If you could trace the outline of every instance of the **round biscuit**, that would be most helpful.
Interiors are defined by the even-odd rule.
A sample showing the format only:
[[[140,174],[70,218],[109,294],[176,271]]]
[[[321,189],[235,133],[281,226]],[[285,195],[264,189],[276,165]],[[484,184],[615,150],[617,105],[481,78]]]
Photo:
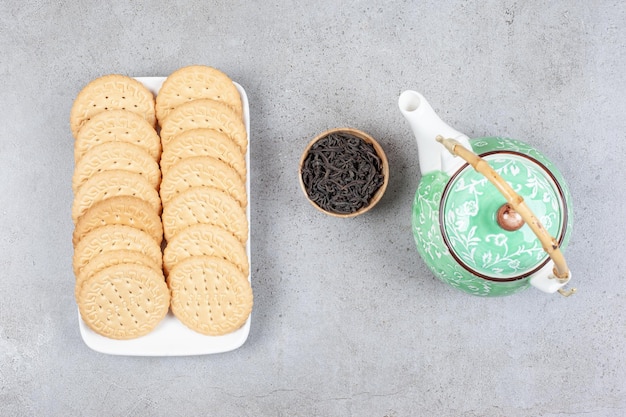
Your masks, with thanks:
[[[167,278],[167,282],[171,293],[171,309],[173,314],[186,326],[195,331],[205,335],[217,336],[230,333],[240,328],[246,321],[251,313],[253,305],[253,294],[251,286],[246,276],[230,262],[220,258],[208,256],[199,256],[189,258],[179,263],[171,272]]]
[[[225,192],[238,201],[241,206],[245,208],[247,204],[247,195],[245,183],[233,168],[218,159],[207,156],[197,156],[183,159],[176,163],[168,172],[164,177],[160,189],[160,194],[162,201],[162,205],[165,206],[177,195],[192,187],[206,186],[216,188]]]
[[[73,243],[75,247],[81,239],[92,230],[107,225],[122,225],[131,226],[147,233],[160,245],[163,239],[163,229],[160,216],[154,211],[152,206],[146,201],[138,197],[121,195],[105,199],[95,203],[78,219],[73,234]]]
[[[249,261],[247,255],[245,246],[231,233],[218,226],[207,224],[196,224],[188,227],[177,234],[168,242],[164,250],[163,261],[164,271],[166,275],[180,262],[190,257],[206,255],[219,257],[229,261],[237,267],[245,276],[249,276]]]
[[[151,126],[156,126],[155,102],[152,92],[138,81],[128,76],[117,74],[111,74],[96,78],[87,84],[78,94],[73,103],[70,113],[70,126],[73,136],[77,136],[78,132],[88,119],[101,112],[117,109],[127,110],[142,116]]]
[[[166,148],[175,136],[188,130],[199,128],[210,128],[223,132],[233,140],[239,147],[242,153],[246,153],[248,142],[246,128],[242,119],[238,114],[225,104],[211,99],[199,99],[182,104],[174,109],[162,123],[160,132],[163,148]]]
[[[144,149],[132,144],[121,142],[105,142],[90,149],[80,160],[75,167],[72,182],[72,186],[74,193],[90,178],[94,175],[99,172],[118,169],[128,171],[135,172],[145,177],[154,188],[158,189],[161,178],[161,173],[159,165]]]
[[[160,245],[148,234],[143,231],[130,226],[118,225],[106,225],[93,230],[86,235],[79,241],[74,250],[73,261],[73,270],[76,277],[80,275],[81,271],[94,257],[100,253],[123,249],[141,252],[149,257],[156,268],[162,269],[162,253]]]
[[[125,110],[109,110],[111,111],[102,112],[94,116],[84,124],[77,134],[74,144],[74,156],[75,162],[78,162],[91,148],[106,142],[126,142],[140,147],[150,154],[155,161],[159,160],[161,152],[161,141],[154,127],[150,125],[147,121],[140,116],[132,112]]]
[[[81,269],[76,277],[75,284],[75,296],[77,301],[84,282],[88,280],[98,272],[110,266],[121,264],[139,264],[161,271],[149,256],[141,252],[124,249],[119,249],[100,253],[96,255]]]
[[[171,167],[176,163],[185,158],[193,156],[210,156],[218,159],[235,169],[243,180],[246,180],[247,171],[245,157],[236,143],[229,138],[226,134],[214,129],[200,128],[186,131],[172,138],[167,148],[162,152],[160,163],[162,174],[165,176]]]
[[[162,272],[140,264],[128,263],[123,263],[107,267],[95,274],[88,280],[84,282],[78,298],[78,304],[80,315],[87,326],[100,335],[115,339],[130,339],[140,337],[149,333],[161,322],[168,312],[170,297]]]
[[[138,197],[148,202],[156,213],[160,215],[161,209],[161,201],[157,191],[152,186],[142,175],[132,172],[120,170],[111,170],[97,173],[86,181],[77,192],[74,198],[72,208],[72,218],[75,224],[82,215],[96,202],[119,195]]]
[[[162,218],[165,239],[169,241],[178,233],[191,225],[200,223],[216,225],[223,228],[237,237],[240,242],[246,243],[248,235],[248,223],[246,213],[236,200],[221,190],[209,187],[192,187],[175,197],[164,207]]]
[[[202,65],[191,65],[176,70],[167,77],[157,94],[155,108],[158,121],[163,121],[173,109],[186,102],[199,99],[211,99],[222,102],[232,108],[238,114],[242,115],[242,103],[240,95],[231,78],[223,72],[215,68]]]

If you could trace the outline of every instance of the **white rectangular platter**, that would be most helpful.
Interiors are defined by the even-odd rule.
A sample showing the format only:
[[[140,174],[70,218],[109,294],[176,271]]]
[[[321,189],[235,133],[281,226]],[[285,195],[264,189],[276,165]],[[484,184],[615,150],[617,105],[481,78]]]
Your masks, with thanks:
[[[242,327],[236,331],[223,336],[206,336],[190,330],[174,317],[170,311],[161,323],[149,334],[136,339],[126,340],[115,340],[104,337],[92,331],[84,322],[79,315],[79,327],[82,338],[87,346],[97,352],[114,355],[141,356],[177,356],[200,355],[227,352],[238,348],[244,344],[248,337],[251,320],[251,316]],[[247,170],[246,187],[248,201],[246,212],[249,226],[246,250],[249,260],[251,260],[250,209],[250,125],[249,103],[246,92],[240,84],[234,82],[241,96],[244,120],[248,137],[248,145],[245,158]],[[156,95],[165,80],[165,77],[135,77]],[[251,280],[251,271],[248,279]]]

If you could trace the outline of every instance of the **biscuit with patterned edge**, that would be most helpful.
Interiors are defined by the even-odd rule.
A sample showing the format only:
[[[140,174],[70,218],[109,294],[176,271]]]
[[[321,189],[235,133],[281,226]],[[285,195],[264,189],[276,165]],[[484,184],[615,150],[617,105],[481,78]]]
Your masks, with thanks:
[[[146,201],[138,197],[128,196],[121,196],[113,197],[99,201],[92,205],[78,220],[73,233],[73,241],[74,247],[86,234],[95,229],[107,225],[120,225],[131,226],[147,233],[160,245],[163,239],[163,229],[160,216],[154,211],[152,206]]]
[[[247,196],[245,183],[234,169],[223,162],[215,158],[207,156],[198,156],[186,158],[176,163],[164,177],[160,189],[160,194],[163,206],[166,206],[172,198],[188,189],[192,187],[208,186],[222,190],[237,200],[242,207],[246,207],[247,203]]]
[[[81,269],[76,277],[75,284],[75,296],[77,301],[84,282],[88,280],[98,272],[110,266],[121,264],[139,264],[161,271],[150,257],[142,252],[124,249],[101,252],[96,255]]]
[[[162,152],[160,163],[162,174],[165,176],[171,167],[184,158],[195,156],[208,156],[216,158],[227,164],[237,171],[240,177],[245,181],[247,173],[245,157],[238,146],[225,134],[219,131],[212,129],[200,128],[186,131],[172,138],[167,148]]]
[[[156,98],[156,113],[158,121],[163,121],[173,109],[186,102],[199,99],[211,99],[225,103],[241,116],[242,112],[242,103],[240,95],[236,87],[230,77],[216,68],[200,65],[191,65],[176,70],[167,77],[160,89]]]
[[[127,110],[142,116],[152,127],[156,126],[155,100],[151,91],[140,82],[128,76],[117,74],[111,74],[96,78],[83,87],[74,100],[70,113],[70,126],[72,133],[75,138],[83,125],[91,118],[99,113],[116,109]]]
[[[248,142],[246,128],[241,116],[225,104],[211,99],[200,99],[187,102],[175,108],[161,124],[161,129],[160,133],[163,147],[165,149],[173,139],[173,137],[188,130],[199,128],[209,128],[217,130],[224,133],[234,141],[239,147],[242,153],[246,153]]]
[[[161,179],[161,173],[159,164],[143,149],[135,145],[122,142],[105,142],[90,149],[80,160],[75,167],[72,182],[72,186],[74,193],[90,178],[97,173],[104,171],[117,169],[127,171],[135,172],[145,177],[154,188],[158,189]]]
[[[236,200],[221,190],[209,187],[192,187],[175,197],[164,207],[162,218],[165,238],[168,242],[179,232],[194,224],[212,224],[223,228],[234,235],[240,242],[246,243],[248,235],[248,224],[246,212]]]
[[[140,198],[148,202],[154,211],[159,215],[161,211],[161,201],[157,191],[152,186],[142,175],[132,172],[120,170],[101,171],[90,178],[80,187],[75,196],[72,207],[72,218],[75,224],[80,217],[94,204],[99,201],[116,196],[131,196]]]
[[[218,336],[233,332],[242,327],[250,315],[253,305],[253,294],[251,286],[246,276],[236,267],[232,263],[220,258],[208,256],[189,257],[173,268],[167,278],[167,282],[171,293],[171,309],[173,314],[186,326],[195,331],[205,335]]]
[[[141,252],[149,257],[157,268],[162,269],[162,253],[160,245],[148,234],[143,231],[130,226],[118,225],[106,225],[93,230],[83,237],[78,243],[75,248],[73,258],[73,269],[75,276],[79,275],[81,270],[98,254],[111,251],[123,249]]]
[[[165,317],[169,308],[170,295],[161,271],[138,264],[123,263],[108,267],[96,273],[88,280],[84,282],[78,297],[78,304],[80,315],[87,326],[100,335],[115,339],[130,339],[140,337],[152,331]]]
[[[245,246],[233,235],[220,227],[207,224],[195,224],[183,230],[174,236],[167,244],[164,250],[163,261],[164,271],[166,275],[180,262],[192,256],[215,256],[229,261],[237,267],[245,276],[249,276],[249,261],[247,255]]]
[[[103,143],[112,142],[123,142],[132,144],[140,147],[150,154],[155,161],[159,160],[161,152],[161,141],[155,129],[144,119],[140,116],[132,112],[124,110],[109,110],[111,111],[102,112],[94,116],[84,124],[77,134],[74,144],[74,158],[76,163],[92,148]]]

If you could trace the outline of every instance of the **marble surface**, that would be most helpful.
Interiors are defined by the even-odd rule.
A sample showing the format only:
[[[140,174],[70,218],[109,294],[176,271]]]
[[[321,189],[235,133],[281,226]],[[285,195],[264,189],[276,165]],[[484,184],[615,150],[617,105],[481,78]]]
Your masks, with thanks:
[[[316,2],[168,1],[148,2],[0,2],[0,267],[0,414],[10,416],[394,416],[621,416],[626,414],[626,281],[624,271],[626,115],[626,5],[622,2],[514,1],[320,1]],[[219,355],[145,358],[102,355],[91,350],[81,341],[73,295],[71,217],[73,155],[68,116],[75,95],[91,78],[110,73],[161,77],[182,66],[197,63],[215,66],[227,72],[247,90],[251,105],[252,275],[255,303],[249,340],[239,349]],[[579,293],[568,299],[531,290],[507,298],[487,299],[468,296],[437,281],[417,254],[410,226],[411,202],[420,177],[416,144],[396,102],[405,88],[421,91],[445,121],[472,137],[498,135],[520,139],[542,150],[567,177],[575,204],[574,232],[567,255]],[[387,152],[391,169],[390,185],[378,207],[360,218],[345,220],[328,217],[314,210],[303,197],[297,179],[297,162],[309,139],[325,129],[341,126],[361,128],[376,137]]]

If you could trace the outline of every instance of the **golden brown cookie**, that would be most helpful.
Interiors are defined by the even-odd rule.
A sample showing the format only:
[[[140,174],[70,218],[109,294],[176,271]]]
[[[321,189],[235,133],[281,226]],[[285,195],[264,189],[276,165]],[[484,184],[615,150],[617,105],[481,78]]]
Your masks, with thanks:
[[[158,189],[161,178],[161,173],[159,165],[144,149],[132,144],[121,142],[105,142],[90,149],[80,160],[76,165],[72,181],[72,186],[74,193],[90,178],[97,173],[110,170],[121,170],[135,172],[145,177],[154,188]]]
[[[180,263],[170,272],[167,282],[171,292],[171,308],[174,315],[185,325],[191,329],[202,334],[216,336],[227,334],[240,328],[247,320],[251,312],[253,304],[253,295],[251,286],[246,276],[230,262],[220,258],[208,256],[189,257]]]
[[[163,239],[163,230],[160,216],[154,210],[152,206],[146,201],[138,197],[121,195],[105,199],[94,203],[78,220],[73,235],[73,243],[75,247],[83,237],[94,229],[107,225],[120,225],[131,226],[147,233],[160,245]]]
[[[187,102],[175,108],[161,124],[161,129],[160,133],[163,147],[165,149],[175,136],[189,130],[199,128],[209,128],[217,130],[224,133],[232,139],[239,147],[242,153],[246,153],[248,142],[246,128],[242,118],[233,110],[223,103],[209,99],[200,99]]]
[[[157,191],[152,186],[142,175],[132,172],[120,170],[101,171],[90,178],[80,187],[75,196],[72,207],[72,218],[75,224],[80,216],[81,216],[96,202],[116,196],[131,196],[140,198],[148,202],[156,213],[160,215],[161,209],[161,201]]]
[[[101,112],[117,109],[127,110],[139,115],[148,121],[152,126],[156,126],[155,102],[153,94],[140,82],[128,76],[116,74],[111,74],[100,77],[88,83],[79,93],[74,101],[70,114],[70,126],[72,133],[75,138],[83,125],[92,117]]]
[[[242,104],[240,94],[230,78],[224,73],[216,68],[200,65],[193,65],[178,69],[168,76],[160,89],[156,98],[156,112],[158,121],[163,121],[173,109],[186,102],[199,99],[211,99],[222,102],[231,107],[237,114],[242,115]]]
[[[195,224],[183,230],[174,236],[167,244],[164,250],[163,261],[163,265],[166,275],[180,262],[192,256],[213,256],[225,259],[233,264],[247,277],[249,274],[249,261],[247,255],[245,246],[233,235],[220,227],[208,224]]]
[[[123,263],[107,267],[95,274],[83,284],[78,299],[78,305],[81,316],[87,326],[97,333],[113,339],[130,339],[142,336],[153,330],[162,320],[168,312],[170,298],[168,289],[161,272],[140,264],[131,263],[127,264]]]
[[[92,148],[98,145],[108,142],[123,142],[132,144],[140,147],[150,154],[155,161],[159,160],[161,152],[161,141],[155,129],[144,119],[140,116],[132,112],[125,110],[111,110],[99,113],[86,122],[77,134],[74,145],[74,154],[75,162],[77,162]]]
[[[110,266],[121,264],[140,264],[154,269],[160,272],[161,270],[148,255],[138,251],[123,249],[101,252],[96,255],[81,269],[76,277],[75,286],[75,296],[77,301],[84,282],[91,278],[96,273]]]
[[[233,234],[243,243],[247,242],[248,232],[248,223],[246,213],[236,200],[221,190],[208,187],[193,187],[174,197],[164,208],[162,218],[165,238],[168,242],[178,233],[191,225],[199,223],[216,225],[223,228]]]
[[[100,253],[123,249],[141,252],[149,257],[159,270],[162,268],[162,253],[160,245],[148,234],[145,232],[130,226],[118,225],[106,225],[93,230],[83,237],[75,247],[73,259],[73,270],[77,277],[88,262]]]
[[[247,203],[247,196],[245,184],[236,171],[231,167],[218,159],[207,156],[196,156],[183,159],[175,164],[164,177],[160,189],[160,194],[163,206],[166,206],[172,198],[188,189],[192,187],[208,186],[222,190],[237,200],[242,207],[246,207]]]
[[[238,146],[225,134],[219,131],[212,129],[201,128],[186,131],[174,137],[170,142],[167,148],[162,152],[160,163],[163,175],[166,175],[170,168],[176,163],[185,158],[192,156],[208,156],[216,158],[227,164],[237,171],[241,178],[245,181],[247,173],[245,157]]]

